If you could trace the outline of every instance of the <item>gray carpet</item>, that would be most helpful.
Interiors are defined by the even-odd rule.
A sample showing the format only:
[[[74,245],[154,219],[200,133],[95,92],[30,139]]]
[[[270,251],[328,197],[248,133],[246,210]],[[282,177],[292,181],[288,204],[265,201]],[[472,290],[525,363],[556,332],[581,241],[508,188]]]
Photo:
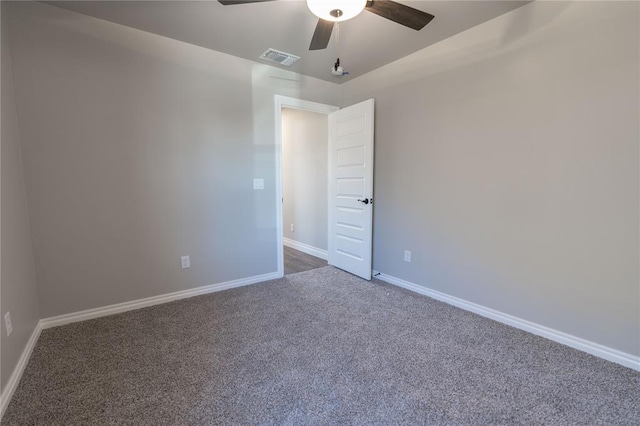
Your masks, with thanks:
[[[187,299],[140,310],[50,329],[43,332],[2,423],[8,425],[133,424],[137,425],[210,424],[546,424],[640,424],[640,373],[416,294],[376,281],[370,283],[328,266],[265,283]]]

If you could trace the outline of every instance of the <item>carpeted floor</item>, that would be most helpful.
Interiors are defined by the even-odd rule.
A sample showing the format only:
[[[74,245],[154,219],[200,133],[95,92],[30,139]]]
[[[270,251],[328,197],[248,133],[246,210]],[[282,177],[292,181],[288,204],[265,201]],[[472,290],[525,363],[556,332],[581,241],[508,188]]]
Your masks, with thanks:
[[[137,425],[212,424],[512,424],[640,424],[640,373],[379,281],[366,282],[329,266],[265,283],[187,299],[117,315],[46,330],[42,334],[2,423],[8,425],[133,424]]]

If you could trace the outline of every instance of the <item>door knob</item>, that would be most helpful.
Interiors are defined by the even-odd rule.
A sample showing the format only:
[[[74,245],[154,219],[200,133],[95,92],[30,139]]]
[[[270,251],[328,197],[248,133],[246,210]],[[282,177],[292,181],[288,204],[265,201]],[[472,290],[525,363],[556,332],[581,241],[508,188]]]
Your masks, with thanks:
[[[365,204],[369,204],[369,202],[373,203],[373,199],[368,200],[370,199],[364,198],[366,199],[359,199],[356,201],[361,202]]]

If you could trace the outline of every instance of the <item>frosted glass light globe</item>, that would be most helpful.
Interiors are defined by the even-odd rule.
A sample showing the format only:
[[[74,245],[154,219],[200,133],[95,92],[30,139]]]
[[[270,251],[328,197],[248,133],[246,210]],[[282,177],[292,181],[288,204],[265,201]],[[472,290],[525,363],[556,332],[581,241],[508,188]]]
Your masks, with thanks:
[[[353,18],[363,11],[368,0],[307,0],[308,7],[313,14],[324,20],[336,22],[341,22]]]

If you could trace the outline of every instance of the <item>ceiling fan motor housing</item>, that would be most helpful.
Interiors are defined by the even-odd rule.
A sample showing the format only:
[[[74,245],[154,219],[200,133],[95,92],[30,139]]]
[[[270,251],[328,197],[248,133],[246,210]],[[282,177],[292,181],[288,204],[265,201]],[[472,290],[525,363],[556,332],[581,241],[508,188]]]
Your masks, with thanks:
[[[335,22],[341,22],[353,18],[363,11],[367,3],[367,0],[307,0],[307,6],[315,15],[324,20]]]

